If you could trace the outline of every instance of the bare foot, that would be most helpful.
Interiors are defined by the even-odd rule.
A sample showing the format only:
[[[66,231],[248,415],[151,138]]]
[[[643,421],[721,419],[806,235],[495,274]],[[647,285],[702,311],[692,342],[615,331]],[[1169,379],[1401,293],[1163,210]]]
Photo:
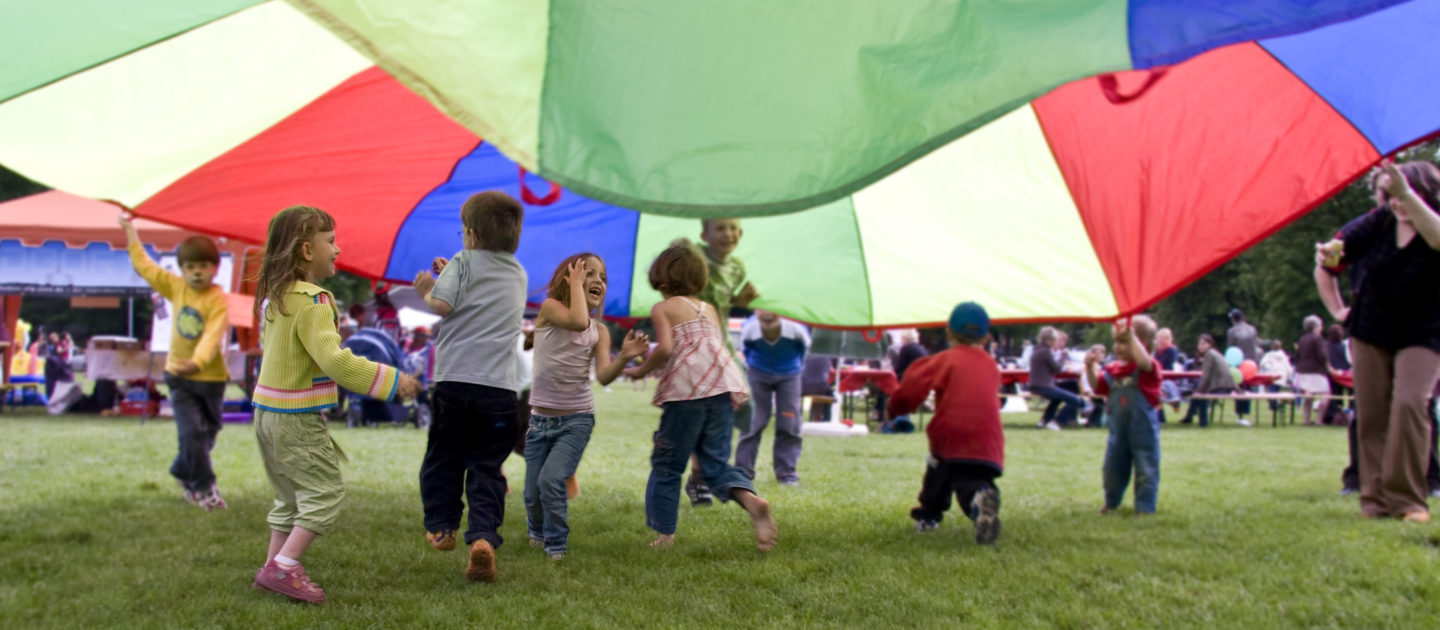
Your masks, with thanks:
[[[654,541],[649,546],[654,549],[666,549],[672,546],[674,542],[674,534],[668,535],[661,535]]]
[[[750,515],[755,531],[757,549],[761,551],[768,551],[774,548],[777,543],[778,535],[778,528],[772,515],[769,502],[755,495],[747,492],[736,497]]]

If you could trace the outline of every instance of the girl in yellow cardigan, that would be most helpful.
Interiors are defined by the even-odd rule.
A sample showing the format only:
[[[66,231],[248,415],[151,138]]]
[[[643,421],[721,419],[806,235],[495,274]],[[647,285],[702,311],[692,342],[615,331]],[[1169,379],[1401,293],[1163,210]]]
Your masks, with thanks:
[[[348,390],[385,400],[413,397],[421,390],[418,381],[397,369],[360,358],[341,348],[337,327],[338,314],[333,296],[313,282],[335,275],[339,249],[335,244],[334,220],[320,209],[295,205],[278,213],[270,222],[264,259],[257,284],[256,319],[262,317],[263,364],[253,397],[256,435],[266,472],[275,492],[275,505],[267,517],[271,532],[267,561],[257,574],[253,585],[317,605],[325,600],[323,591],[309,580],[299,560],[311,541],[333,528],[344,492],[339,465],[345,457],[328,432],[320,411],[337,405],[337,383]]]

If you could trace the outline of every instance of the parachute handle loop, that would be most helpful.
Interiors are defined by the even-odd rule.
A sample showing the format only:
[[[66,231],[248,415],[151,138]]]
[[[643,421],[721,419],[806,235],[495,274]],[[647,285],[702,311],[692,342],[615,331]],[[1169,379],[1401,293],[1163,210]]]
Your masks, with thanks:
[[[880,341],[882,333],[879,329],[870,328],[872,329],[866,329],[862,331],[862,338],[871,343],[876,343]]]
[[[1099,76],[1099,85],[1103,95],[1113,104],[1125,104],[1141,97],[1157,83],[1168,72],[1168,68],[1162,67],[1148,71],[1148,76],[1142,85],[1132,93],[1126,95],[1120,91],[1118,79],[1114,73],[1107,73]]]
[[[547,206],[552,204],[559,200],[563,189],[558,185],[552,182],[546,182],[550,184],[550,190],[542,197],[538,196],[531,190],[526,182],[527,170],[522,166],[518,166],[520,192],[523,202],[530,205]]]

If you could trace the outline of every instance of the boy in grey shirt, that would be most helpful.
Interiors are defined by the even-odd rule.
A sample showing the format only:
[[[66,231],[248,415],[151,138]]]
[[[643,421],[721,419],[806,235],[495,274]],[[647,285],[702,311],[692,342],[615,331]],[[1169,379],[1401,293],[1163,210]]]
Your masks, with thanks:
[[[516,352],[524,311],[527,281],[525,270],[514,257],[523,221],[523,206],[503,193],[491,191],[476,194],[466,201],[461,211],[465,249],[450,260],[435,259],[436,280],[425,270],[416,276],[415,287],[431,309],[444,318],[435,349],[434,414],[420,473],[420,487],[428,543],[437,550],[452,551],[463,510],[462,492],[471,510],[464,540],[471,550],[465,576],[472,580],[493,581],[495,577],[495,550],[503,541],[497,531],[503,520],[507,485],[500,469],[518,438]]]

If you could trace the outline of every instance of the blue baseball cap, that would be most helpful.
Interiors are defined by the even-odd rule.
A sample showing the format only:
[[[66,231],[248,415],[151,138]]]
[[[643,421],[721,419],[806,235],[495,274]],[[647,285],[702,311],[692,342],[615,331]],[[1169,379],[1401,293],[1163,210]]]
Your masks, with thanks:
[[[952,333],[978,338],[985,336],[989,332],[990,323],[989,316],[983,307],[974,302],[965,302],[958,305],[953,309],[948,322],[948,328]]]

